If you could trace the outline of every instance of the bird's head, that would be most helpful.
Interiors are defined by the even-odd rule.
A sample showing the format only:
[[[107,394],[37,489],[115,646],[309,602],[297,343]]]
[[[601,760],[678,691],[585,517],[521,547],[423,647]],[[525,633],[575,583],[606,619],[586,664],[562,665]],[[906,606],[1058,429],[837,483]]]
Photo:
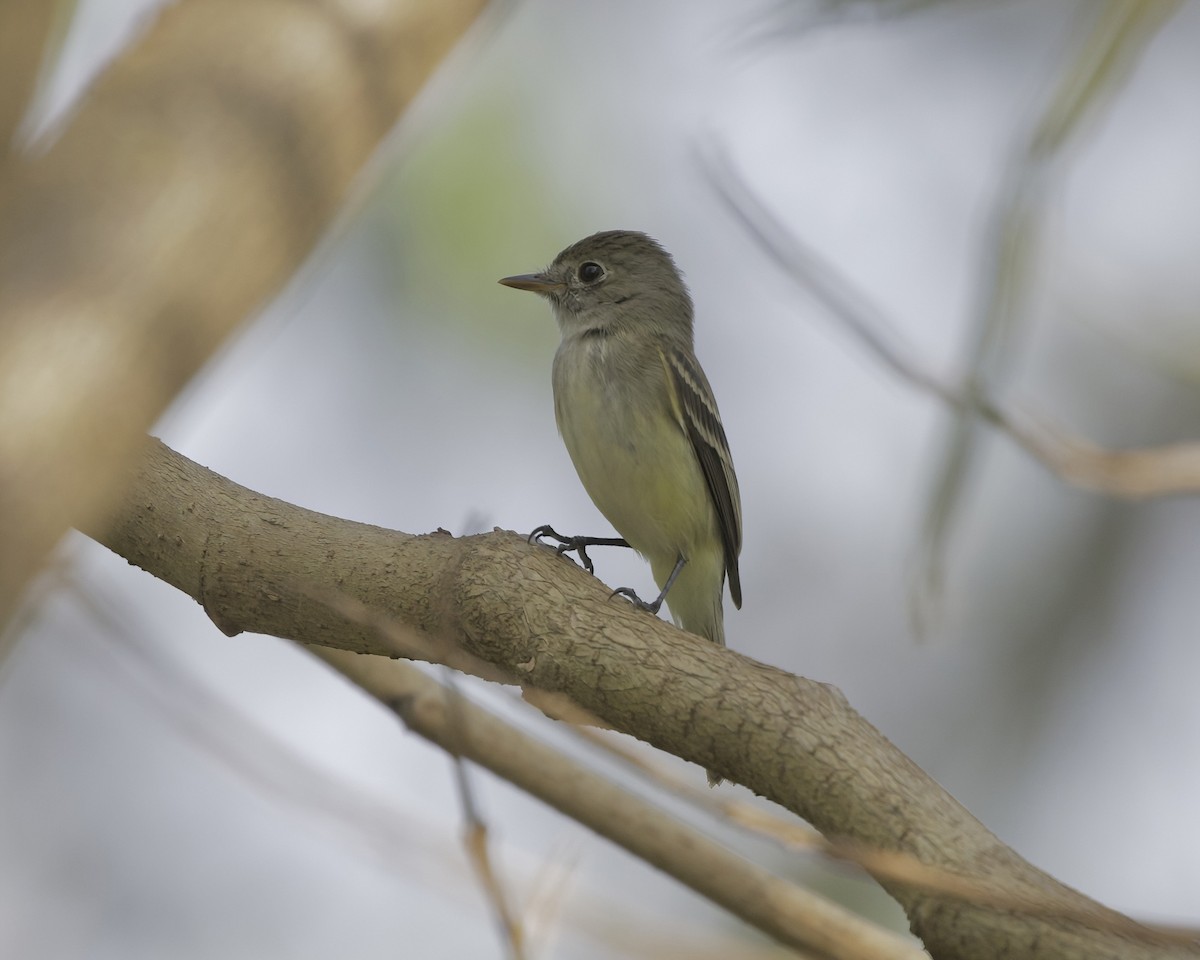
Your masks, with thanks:
[[[623,325],[650,326],[655,332],[691,334],[693,310],[689,293],[672,258],[660,244],[642,232],[608,231],[592,235],[565,248],[543,272],[502,278],[500,284],[544,295],[551,303],[564,337],[591,331],[619,332]]]

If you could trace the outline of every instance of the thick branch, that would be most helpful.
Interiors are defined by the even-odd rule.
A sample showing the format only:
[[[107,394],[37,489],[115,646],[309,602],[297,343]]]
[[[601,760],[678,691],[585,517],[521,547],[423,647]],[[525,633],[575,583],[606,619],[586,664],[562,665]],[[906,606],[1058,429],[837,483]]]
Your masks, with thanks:
[[[365,3],[348,0],[184,0],[164,7],[151,28],[89,89],[69,126],[53,146],[4,166],[0,190],[0,525],[5,541],[0,557],[0,626],[9,618],[22,586],[69,525],[102,514],[113,494],[113,481],[137,450],[143,433],[222,340],[290,278],[345,200],[353,179],[439,61],[483,5],[482,0]]]
[[[785,673],[690,636],[625,604],[609,602],[608,588],[569,562],[504,531],[459,540],[444,533],[414,536],[325,516],[246,490],[151,440],[108,529],[88,531],[109,548],[196,598],[225,633],[250,630],[356,652],[396,653],[377,631],[343,616],[320,596],[342,593],[401,624],[491,663],[524,684],[564,694],[614,727],[740,782],[807,819],[825,834],[888,850],[904,851],[925,862],[1005,889],[1018,898],[1034,898],[1062,916],[1028,915],[937,897],[884,879],[935,960],[998,958],[1120,960],[1200,956],[1200,948],[1165,942],[1036,870],[1003,844],[852,709],[834,688]]]

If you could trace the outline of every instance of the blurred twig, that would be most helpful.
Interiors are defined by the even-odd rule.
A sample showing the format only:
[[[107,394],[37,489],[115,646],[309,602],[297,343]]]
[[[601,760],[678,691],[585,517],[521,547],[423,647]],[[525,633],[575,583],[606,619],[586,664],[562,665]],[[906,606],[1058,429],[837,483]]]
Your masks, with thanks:
[[[722,771],[807,820],[826,836],[913,854],[922,862],[1000,885],[1016,895],[1036,894],[1055,918],[980,906],[931,895],[906,883],[878,878],[905,908],[914,931],[938,958],[1021,956],[1043,960],[1144,960],[1200,956],[1200,948],[1173,944],[1149,931],[1114,934],[1108,922],[1115,914],[1035,868],[1005,845],[856,712],[836,688],[787,673],[711,644],[702,644],[662,621],[610,603],[608,589],[574,565],[503,530],[470,538],[406,534],[318,514],[245,489],[151,440],[108,522],[87,531],[110,548],[196,599],[223,630],[264,632],[313,645],[392,656],[395,645],[296,589],[297,581],[317,584],[317,591],[343,591],[409,629],[440,637],[533,686],[564,695],[612,725],[674,754]],[[858,926],[817,899],[740,860],[565,757],[505,728],[464,702],[467,735],[460,751],[738,914],[794,942],[833,941],[843,931],[851,944],[863,944]],[[331,653],[342,670],[400,714],[415,731],[439,741],[447,716],[444,690],[386,660]],[[1064,916],[1096,918],[1087,922],[1057,919]]]
[[[450,692],[416,668],[403,663],[323,648],[310,648],[317,655],[392,710],[416,733],[489,769],[656,866],[780,941],[819,954],[842,958],[890,958],[916,960],[927,955],[912,943],[742,859],[683,823],[595,773],[563,753],[519,731],[498,717]]]
[[[465,820],[464,841],[469,860],[491,906],[511,960],[525,960],[526,954],[524,928],[511,908],[508,892],[495,871],[489,847],[489,831],[481,812],[464,757],[458,745],[465,743],[468,736],[465,714],[465,700],[450,671],[446,671],[443,682],[447,692],[448,721],[446,740],[443,744],[452,759],[456,785]]]
[[[844,839],[828,838],[794,818],[784,817],[728,795],[700,787],[673,774],[660,762],[653,762],[623,744],[595,731],[590,723],[573,710],[558,718],[570,724],[577,736],[640,772],[662,787],[731,824],[792,851],[810,853],[863,868],[876,878],[885,878],[976,905],[1102,925],[1118,933],[1134,933],[1149,926],[1120,915],[1097,918],[1093,912],[1049,904],[1040,895],[1015,893],[1001,884],[990,883],[923,862],[909,852],[883,849]],[[1196,930],[1155,928],[1167,940],[1184,944],[1200,939]]]
[[[737,176],[725,154],[708,143],[701,150],[702,168],[719,196],[756,241],[860,339],[864,345],[898,375],[948,403],[955,415],[929,502],[921,545],[920,578],[913,600],[916,623],[924,623],[940,597],[946,541],[952,529],[977,444],[979,419],[1001,428],[1064,480],[1083,487],[1123,497],[1155,496],[1200,490],[1200,444],[1184,444],[1161,449],[1107,451],[1036,421],[999,408],[990,397],[1005,365],[1011,360],[1021,298],[1036,244],[1036,229],[1052,166],[1081,128],[1085,119],[1105,105],[1131,70],[1146,43],[1178,7],[1178,0],[1107,0],[1102,4],[1084,4],[1078,16],[1089,23],[1086,35],[1039,120],[1007,168],[994,203],[989,234],[984,248],[980,300],[965,378],[955,387],[925,368],[887,322],[883,312],[842,275],[782,226]]]
[[[727,210],[767,255],[846,327],[873,355],[899,377],[957,407],[967,402],[960,393],[926,368],[880,308],[867,297],[851,280],[781,223],[750,188],[734,167],[727,153],[715,139],[709,139],[698,144],[696,156],[702,172]]]
[[[780,223],[750,189],[718,146],[709,142],[700,148],[700,160],[704,173],[725,206],[770,257],[830,311],[882,363],[903,380],[943,401],[954,410],[967,411],[1003,432],[1065,482],[1108,495],[1132,499],[1200,492],[1200,443],[1183,443],[1157,448],[1109,450],[1072,435],[1030,415],[1002,408],[983,394],[970,395],[925,367],[879,306],[870,300],[853,282]]]
[[[98,629],[77,637],[76,652],[116,682],[120,695],[149,711],[154,726],[178,733],[183,744],[193,747],[264,798],[327,824],[353,840],[355,848],[399,873],[414,874],[451,897],[457,910],[467,888],[449,847],[424,825],[398,813],[395,807],[324,768],[208,684],[167,652],[149,627],[128,607],[117,608],[111,598],[78,578],[68,556],[43,573],[26,609],[32,617],[44,613],[43,602],[69,595]],[[728,956],[732,944],[708,934],[702,938],[692,929],[673,929],[658,912],[619,896],[613,898],[588,890],[583,903],[568,915],[574,929],[622,955],[667,956],[666,945],[690,957]],[[529,913],[547,917],[565,888],[560,871],[551,878],[548,864],[538,864],[540,882],[556,884],[529,904]],[[16,661],[0,661],[0,686],[7,680]],[[775,957],[774,951],[744,949],[744,956]],[[611,917],[620,914],[623,926],[614,928]]]
[[[744,25],[744,35],[739,42],[744,46],[759,49],[763,43],[785,42],[799,34],[808,34],[818,30],[865,22],[876,22],[914,16],[929,10],[952,4],[963,6],[963,0],[778,0],[774,5],[763,10],[752,19],[739,12]]]
[[[470,703],[449,673],[441,686],[413,668],[389,661],[336,653],[320,646],[310,650],[400,715],[410,727],[444,748],[454,760],[456,780],[466,819],[465,842],[469,858],[495,914],[511,957],[520,960],[527,954],[524,926],[511,909],[511,899],[495,873],[488,847],[488,833],[464,761],[468,758],[490,769],[638,855],[647,841],[635,832],[648,827],[659,832],[669,823],[678,843],[700,858],[697,867],[714,851],[695,848],[699,835],[595,774],[547,745],[539,744],[520,731]],[[737,857],[729,862],[712,864],[730,883],[723,897],[687,878],[693,869],[686,864],[675,868],[656,859],[651,862],[779,940],[797,947],[842,941],[839,956],[918,957],[923,953],[879,951],[893,935],[868,928],[858,931],[841,928],[846,916],[838,916],[839,908],[777,878],[770,878],[771,885],[782,885],[775,895],[797,912],[790,920],[760,922],[731,906],[729,889],[771,876]],[[462,660],[450,653],[449,645],[427,639],[404,625],[381,615],[351,597],[305,587],[301,590],[376,633],[399,653],[427,657],[433,652],[441,663]],[[444,699],[436,731],[412,723],[394,699],[383,696],[398,680]],[[565,697],[530,688],[523,691],[525,698],[548,716],[570,722],[576,731],[607,724]],[[576,780],[582,774],[605,787],[599,794],[586,783],[574,783],[567,806],[555,801],[545,784],[530,786],[529,777]],[[521,776],[514,777],[487,760],[508,754],[520,757]],[[594,804],[615,804],[604,797],[605,791],[620,798],[614,809],[606,809],[598,820],[587,811]],[[797,940],[787,934],[808,922],[816,926],[809,939]],[[614,835],[599,824],[621,824]],[[481,743],[481,723],[486,723],[487,743]],[[729,875],[730,862],[741,867]],[[835,911],[831,917],[821,915],[827,908]],[[586,795],[586,804],[580,806],[580,793]],[[896,937],[891,946],[905,944]],[[504,750],[491,745],[504,742]]]
[[[463,760],[470,760],[488,768],[636,854],[645,856],[648,845],[661,855],[663,838],[675,851],[668,862],[651,858],[654,864],[782,942],[797,947],[823,948],[835,957],[915,958],[925,955],[905,942],[811,893],[773,876],[712,844],[690,828],[660,812],[551,747],[537,741],[468,701],[450,675],[440,684],[408,665],[311,646],[311,651],[399,715],[408,726],[445,749],[454,759],[457,784],[467,823],[465,838],[468,856],[493,909],[512,958],[525,958],[525,930],[511,909],[510,898],[495,873],[488,849],[488,834]],[[391,622],[351,597],[322,592],[323,602],[375,632],[398,650],[423,653],[443,645],[423,639],[401,623]],[[564,697],[528,689],[525,697],[550,717],[569,720],[575,729],[605,725],[601,720]],[[745,884],[768,887],[763,893],[776,901],[776,909],[745,911],[743,894],[735,894]],[[417,722],[408,695],[438,699],[436,723]],[[724,879],[716,886],[700,878],[711,869]],[[570,781],[571,787],[564,793],[544,779]],[[517,774],[502,761],[518,764]],[[807,926],[812,928],[804,937],[796,933]]]
[[[332,590],[317,584],[294,582],[291,586],[299,594],[319,603],[349,621],[363,626],[386,645],[391,655],[442,665],[481,679],[499,683],[515,683],[515,679],[488,662],[473,656],[443,638],[419,631],[407,626],[340,590]]]
[[[571,888],[578,863],[578,841],[562,845],[561,849],[549,855],[531,888],[525,907],[524,917],[530,954],[545,953],[545,945],[558,919],[564,914],[567,895]]]
[[[445,876],[446,850],[437,846],[386,803],[334,776],[298,751],[294,744],[276,735],[229,698],[221,695],[168,653],[130,609],[116,609],[109,598],[77,579],[70,567],[63,564],[42,582],[47,590],[64,587],[98,628],[93,635],[105,644],[79,643],[79,650],[121,681],[123,693],[139,698],[153,714],[155,724],[164,723],[227,770],[262,793],[304,813],[322,817],[361,841],[360,848],[387,863],[410,861],[441,880],[448,890],[458,885]]]
[[[1097,924],[1118,933],[1134,935],[1146,929],[1153,929],[1167,941],[1185,945],[1200,941],[1200,931],[1195,929],[1154,927],[1123,916],[1098,917],[1086,911],[1073,911],[1049,904],[1035,894],[1015,893],[999,884],[991,883],[926,864],[908,853],[869,847],[857,842],[825,838],[807,825],[788,820],[745,803],[730,801],[720,801],[729,820],[758,835],[768,837],[788,849],[817,853],[861,867],[877,877],[885,877],[972,904],[1028,914]]]
[[[764,250],[849,328],[872,353],[900,377],[943,400],[956,414],[928,508],[920,555],[921,580],[914,593],[914,612],[918,625],[925,623],[940,594],[945,550],[977,442],[977,423],[981,420],[1001,429],[1062,479],[1075,485],[1116,496],[1135,498],[1200,491],[1200,442],[1122,451],[1108,451],[1029,416],[999,408],[989,396],[1004,365],[1010,358],[1019,302],[1032,255],[1037,220],[1050,168],[1085,119],[1124,78],[1147,40],[1178,5],[1177,0],[1111,0],[1088,10],[1094,20],[1088,37],[1018,158],[1010,166],[995,203],[979,312],[967,375],[957,387],[928,370],[888,322],[883,312],[827,262],[783,227],[740,179],[725,154],[710,143],[700,148],[701,166],[720,198]]]
[[[1061,75],[1045,109],[1007,166],[995,198],[981,258],[981,276],[966,378],[961,392],[968,402],[957,407],[928,503],[912,602],[915,622],[925,624],[939,604],[943,587],[946,544],[957,517],[979,441],[978,413],[1014,355],[1015,340],[1028,273],[1036,255],[1037,232],[1053,166],[1068,143],[1080,133],[1084,120],[1112,102],[1113,96],[1128,76],[1149,39],[1177,8],[1179,0],[1109,0],[1080,5],[1077,18],[1082,39]]]

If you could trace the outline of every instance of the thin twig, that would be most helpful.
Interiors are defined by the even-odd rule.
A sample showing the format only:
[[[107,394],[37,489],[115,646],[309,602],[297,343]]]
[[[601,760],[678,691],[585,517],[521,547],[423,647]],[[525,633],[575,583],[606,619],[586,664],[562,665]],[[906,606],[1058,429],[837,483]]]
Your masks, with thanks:
[[[928,503],[918,566],[920,573],[912,598],[913,617],[920,626],[940,603],[944,579],[946,545],[958,515],[978,445],[977,414],[981,399],[990,394],[1012,360],[1029,271],[1034,261],[1044,200],[1049,192],[1053,166],[1082,127],[1084,119],[1109,103],[1145,44],[1177,6],[1177,0],[1109,0],[1103,5],[1083,5],[1078,16],[1081,30],[1072,32],[1072,43],[1081,32],[1086,37],[1059,78],[1049,102],[1007,166],[993,202],[989,228],[981,257],[980,300],[976,311],[963,394],[971,403],[957,407]]]
[[[456,785],[465,820],[463,839],[469,861],[491,906],[502,937],[512,960],[523,960],[526,956],[523,928],[510,907],[509,897],[494,868],[489,848],[487,826],[481,814],[469,772],[462,754],[454,745],[464,743],[469,735],[463,713],[463,706],[466,702],[450,671],[443,668],[443,681],[448,692],[448,731],[449,751],[453,764]]]
[[[1066,482],[1121,497],[1159,496],[1200,490],[1200,443],[1131,451],[1107,451],[1044,425],[1000,410],[989,396],[1010,353],[1019,302],[1033,253],[1037,223],[1050,167],[1084,122],[1127,75],[1143,46],[1178,7],[1178,0],[1109,0],[1103,9],[1091,8],[1092,28],[1043,113],[1007,171],[997,192],[986,250],[977,323],[966,376],[956,388],[921,364],[880,310],[855,285],[779,222],[736,174],[726,154],[709,141],[698,150],[702,170],[727,209],[768,254],[846,326],[871,352],[898,376],[942,400],[956,413],[930,499],[921,546],[921,580],[914,593],[913,610],[919,633],[940,598],[946,540],[952,528],[976,444],[978,418],[997,426]]]
[[[976,905],[1101,925],[1116,932],[1136,935],[1148,928],[1160,933],[1166,941],[1187,944],[1200,938],[1200,930],[1153,927],[1122,916],[1096,918],[1095,911],[1073,910],[1050,904],[1037,895],[1015,893],[1009,889],[923,862],[910,853],[873,847],[843,839],[830,839],[795,819],[780,816],[730,796],[697,786],[613,739],[592,729],[593,724],[581,725],[578,712],[557,718],[569,724],[576,735],[653,780],[660,786],[729,823],[771,841],[785,849],[819,855],[866,869],[875,878],[888,879]]]
[[[463,698],[451,709],[448,691],[424,673],[404,663],[314,647],[312,651],[390,708],[415,732],[482,765],[649,862],[781,942],[831,957],[917,960],[928,956],[910,941],[881,928],[803,888],[778,877],[736,855],[670,815],[593,772],[560,751],[538,741]],[[459,719],[451,721],[451,710],[459,711]],[[452,728],[461,725],[462,739]]]

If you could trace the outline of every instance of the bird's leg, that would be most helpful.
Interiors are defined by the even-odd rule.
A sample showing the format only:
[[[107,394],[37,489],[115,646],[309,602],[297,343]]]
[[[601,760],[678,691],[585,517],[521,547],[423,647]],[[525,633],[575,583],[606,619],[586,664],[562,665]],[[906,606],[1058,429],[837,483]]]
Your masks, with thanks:
[[[640,598],[632,588],[625,587],[614,590],[610,598],[620,595],[628,599],[636,607],[654,614],[658,613],[669,591],[681,572],[687,561],[685,557],[680,556],[661,591],[655,600],[648,603]]]
[[[572,537],[565,537],[559,534],[550,525],[541,525],[528,536],[529,543],[541,543],[544,538],[559,541],[555,548],[558,555],[572,552],[577,553],[585,570],[594,575],[593,563],[587,553],[587,547],[595,545],[625,547],[629,549],[630,545],[624,538],[607,538],[576,536]]]

